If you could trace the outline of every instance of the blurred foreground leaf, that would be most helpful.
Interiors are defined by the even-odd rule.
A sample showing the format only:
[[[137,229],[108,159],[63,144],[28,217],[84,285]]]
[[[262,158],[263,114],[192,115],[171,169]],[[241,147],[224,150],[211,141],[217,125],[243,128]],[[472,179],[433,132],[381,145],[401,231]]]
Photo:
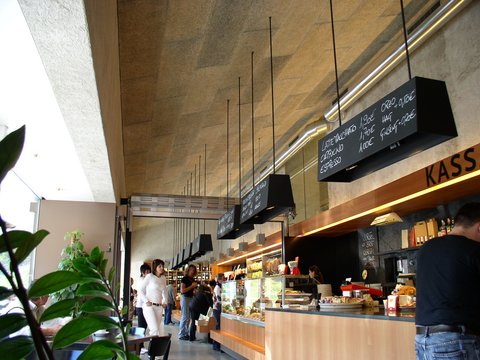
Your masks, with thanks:
[[[87,316],[82,316],[74,319],[61,328],[54,338],[53,344],[53,348],[56,349],[65,347],[85,338],[96,331],[106,329],[118,328],[118,325],[115,321],[108,317],[95,315],[89,315]]]
[[[19,264],[25,260],[29,255],[41,242],[49,233],[48,231],[44,230],[39,230],[33,234],[19,245],[15,254],[16,259]]]
[[[77,301],[76,299],[66,299],[57,302],[46,308],[41,317],[41,322],[61,317],[65,317],[70,316],[75,305]]]
[[[0,142],[0,184],[6,175],[15,165],[22,151],[25,137],[25,126],[23,126],[18,129],[12,132],[3,138]]]
[[[24,314],[12,313],[13,314],[8,314],[0,316],[0,340],[18,331],[27,325],[27,321]]]
[[[36,297],[50,294],[63,289],[71,285],[82,282],[82,278],[80,274],[75,272],[69,271],[56,271],[45,275],[33,283],[28,293],[29,297]]]
[[[34,351],[34,346],[33,342],[31,338],[26,336],[19,336],[12,338],[7,338],[1,341],[0,342],[0,352],[2,360],[16,360],[25,358],[26,356]]]

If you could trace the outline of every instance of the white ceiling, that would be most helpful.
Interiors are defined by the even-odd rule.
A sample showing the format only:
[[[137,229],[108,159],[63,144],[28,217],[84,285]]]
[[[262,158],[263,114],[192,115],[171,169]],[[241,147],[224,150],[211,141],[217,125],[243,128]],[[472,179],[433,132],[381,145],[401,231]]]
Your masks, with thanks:
[[[21,9],[16,0],[1,0],[0,5],[0,45],[2,52],[0,59],[0,124],[7,125],[7,133],[25,124],[27,129],[24,150],[14,171],[38,196],[51,200],[69,200],[114,202],[114,197],[106,147],[103,132],[83,3],[75,0],[58,2],[48,1],[21,0]]]

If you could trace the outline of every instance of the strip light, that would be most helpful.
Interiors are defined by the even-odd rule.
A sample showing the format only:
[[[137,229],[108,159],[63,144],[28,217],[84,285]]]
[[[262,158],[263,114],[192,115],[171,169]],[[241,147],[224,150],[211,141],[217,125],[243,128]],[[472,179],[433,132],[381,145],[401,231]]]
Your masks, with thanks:
[[[430,188],[422,190],[404,197],[365,211],[335,222],[313,230],[307,232],[301,235],[298,235],[298,237],[302,237],[314,234],[319,232],[336,226],[359,218],[377,212],[387,209],[391,207],[419,197],[449,186],[456,184],[475,177],[480,175],[480,169],[471,173],[455,179],[453,179],[444,183],[436,185]]]
[[[258,250],[253,251],[249,253],[241,255],[237,257],[221,262],[217,264],[218,266],[227,264],[243,258],[249,257],[256,254],[260,253],[266,250],[276,248],[274,247],[279,247],[283,244],[279,243],[277,243],[262,248]]]

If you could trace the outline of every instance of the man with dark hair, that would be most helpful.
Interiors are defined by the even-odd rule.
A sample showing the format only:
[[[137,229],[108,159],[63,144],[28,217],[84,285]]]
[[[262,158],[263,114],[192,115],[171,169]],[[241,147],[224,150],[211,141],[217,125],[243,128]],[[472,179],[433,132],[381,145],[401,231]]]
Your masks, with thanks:
[[[417,292],[416,333],[415,344],[417,359],[432,359],[439,355],[445,359],[480,359],[476,353],[480,347],[480,283],[480,203],[469,203],[462,207],[455,218],[455,227],[448,235],[430,240],[418,251],[417,262]]]

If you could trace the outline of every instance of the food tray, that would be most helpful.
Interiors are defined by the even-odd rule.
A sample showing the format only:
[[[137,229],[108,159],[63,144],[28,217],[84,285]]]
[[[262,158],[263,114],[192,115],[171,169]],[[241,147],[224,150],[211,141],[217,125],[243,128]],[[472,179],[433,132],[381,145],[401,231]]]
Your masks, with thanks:
[[[321,309],[332,310],[344,310],[361,309],[363,304],[361,303],[321,303],[320,306]]]
[[[364,290],[368,290],[370,295],[377,296],[383,296],[383,291],[378,289],[372,288],[367,287],[354,284],[352,284],[343,286],[340,287],[342,291]]]

